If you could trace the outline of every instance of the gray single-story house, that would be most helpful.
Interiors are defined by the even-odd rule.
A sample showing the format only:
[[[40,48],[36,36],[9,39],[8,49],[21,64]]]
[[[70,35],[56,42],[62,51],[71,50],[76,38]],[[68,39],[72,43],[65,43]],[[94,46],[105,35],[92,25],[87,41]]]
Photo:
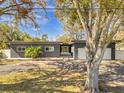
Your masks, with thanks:
[[[79,41],[74,41],[70,44],[64,44],[61,42],[54,41],[38,42],[24,42],[22,41],[10,42],[10,54],[11,58],[24,58],[24,56],[25,48],[31,46],[42,46],[43,50],[43,53],[38,57],[64,57],[62,56],[72,57],[76,59],[86,59],[86,55],[85,48],[86,44],[85,40],[81,40]],[[114,42],[110,44],[107,48],[104,55],[104,59],[110,59],[114,60],[115,58],[115,44]]]

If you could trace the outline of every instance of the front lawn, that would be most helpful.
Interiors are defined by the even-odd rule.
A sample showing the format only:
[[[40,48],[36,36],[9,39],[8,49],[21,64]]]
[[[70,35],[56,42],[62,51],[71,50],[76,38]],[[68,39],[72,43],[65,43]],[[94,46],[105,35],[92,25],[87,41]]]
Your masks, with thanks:
[[[84,63],[72,61],[68,62],[61,62],[57,61],[49,62],[33,61],[27,62],[22,62],[16,61],[15,63],[13,62],[8,63],[7,66],[9,65],[9,68],[5,69],[7,70],[4,70],[6,65],[5,64],[3,65],[0,64],[0,73],[2,70],[2,74],[0,74],[0,93],[86,93],[82,90],[83,88],[84,83],[86,76],[86,70],[85,68],[81,69],[81,65],[83,68],[84,64]],[[100,88],[102,92],[103,93],[123,93],[122,91],[124,88],[124,77],[123,79],[124,73],[123,74],[124,69],[124,65],[123,62],[114,62],[110,61],[109,64],[106,64],[106,62],[103,62],[103,63],[100,70],[101,74],[100,75]],[[119,75],[119,77],[116,76]],[[2,64],[4,63],[3,61]],[[12,64],[12,69],[11,67]],[[26,66],[26,70],[25,68]]]

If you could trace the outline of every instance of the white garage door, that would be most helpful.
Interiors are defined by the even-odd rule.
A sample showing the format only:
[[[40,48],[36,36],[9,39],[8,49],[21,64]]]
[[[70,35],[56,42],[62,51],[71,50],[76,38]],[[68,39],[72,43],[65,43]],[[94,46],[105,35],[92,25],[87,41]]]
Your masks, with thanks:
[[[115,53],[115,58],[117,59],[124,60],[124,50],[116,50]]]
[[[86,59],[86,53],[85,48],[78,48],[78,58],[81,59]],[[103,59],[111,59],[111,48],[107,48],[105,51]]]
[[[81,59],[86,59],[86,53],[85,48],[78,48],[78,58]]]
[[[106,48],[103,59],[111,59],[111,48]]]

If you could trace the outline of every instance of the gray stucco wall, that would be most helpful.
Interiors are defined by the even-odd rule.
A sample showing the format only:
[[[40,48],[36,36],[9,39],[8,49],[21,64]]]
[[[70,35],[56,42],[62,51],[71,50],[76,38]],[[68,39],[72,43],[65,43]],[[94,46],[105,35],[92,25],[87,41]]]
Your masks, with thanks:
[[[73,57],[75,58],[78,58],[78,48],[85,48],[86,44],[84,43],[75,43],[73,44],[74,50],[73,56],[74,55]]]
[[[11,58],[24,58],[24,52],[18,52],[17,49],[18,46],[24,46],[28,47],[32,45],[33,46],[42,46],[43,50],[42,56],[41,54],[40,57],[59,57],[60,55],[60,44],[10,44],[11,54]],[[45,50],[45,46],[53,46],[54,47],[54,51],[52,52],[46,52]]]
[[[62,50],[60,48],[61,44],[59,43],[54,43],[56,42],[52,43],[46,43],[48,44],[44,43],[46,44],[42,43],[44,44],[40,43],[33,43],[35,44],[29,43],[31,44],[27,43],[20,43],[22,44],[18,43],[12,43],[10,44],[11,54],[11,58],[24,58],[24,52],[18,52],[17,50],[17,46],[26,46],[27,47],[32,45],[33,46],[42,46],[43,50],[42,56],[41,54],[40,57],[60,57],[61,55],[60,51]],[[78,48],[85,48],[86,44],[85,42],[74,42],[71,47],[73,47],[72,51],[70,52],[73,52],[73,56],[74,58],[78,58]],[[111,48],[111,54],[112,52],[111,56],[111,59],[114,60],[115,58],[115,43],[111,43],[108,47],[109,48]],[[46,52],[45,50],[45,46],[53,46],[54,48],[54,52]]]
[[[43,46],[42,44],[43,50],[43,55],[41,56],[46,57],[59,57],[60,55],[60,44],[44,44]],[[45,51],[45,46],[53,46],[54,48],[54,52],[45,52],[44,49]]]
[[[73,56],[75,59],[78,58],[78,48],[85,48],[86,44],[85,42],[80,43],[82,42],[78,43],[73,43],[74,51],[73,55],[75,56]],[[111,56],[111,59],[114,60],[115,60],[115,43],[112,43],[108,45],[107,48],[111,48],[111,54],[112,52]]]

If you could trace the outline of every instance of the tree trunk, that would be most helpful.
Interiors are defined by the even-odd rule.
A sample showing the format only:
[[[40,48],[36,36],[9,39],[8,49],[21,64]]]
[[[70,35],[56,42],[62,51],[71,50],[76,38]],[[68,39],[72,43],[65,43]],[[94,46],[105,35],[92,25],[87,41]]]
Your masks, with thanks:
[[[91,64],[92,63],[87,64],[87,79],[85,85],[85,89],[90,91],[90,93],[99,93],[98,78],[99,80],[99,66],[96,64],[99,62],[95,62],[97,63]]]
[[[98,51],[94,54],[95,53],[91,53],[87,54],[91,56],[92,57],[87,57],[87,77],[85,85],[85,90],[89,90],[90,93],[99,93],[99,67],[103,57],[106,47],[102,48],[104,47],[100,48],[98,48]],[[95,54],[95,58],[94,56]]]

